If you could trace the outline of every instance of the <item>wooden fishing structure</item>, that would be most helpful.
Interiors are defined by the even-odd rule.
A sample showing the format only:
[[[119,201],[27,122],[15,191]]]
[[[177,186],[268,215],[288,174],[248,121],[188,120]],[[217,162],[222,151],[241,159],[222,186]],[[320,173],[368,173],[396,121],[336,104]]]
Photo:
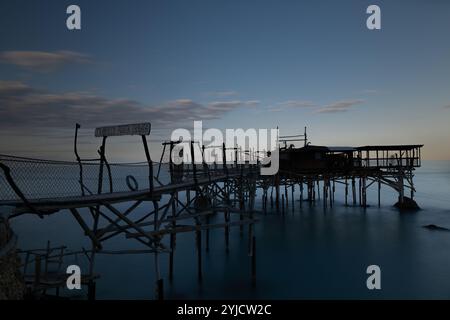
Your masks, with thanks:
[[[336,183],[345,186],[345,205],[349,205],[348,197],[350,187],[352,204],[367,207],[367,189],[373,185],[378,185],[378,206],[381,202],[380,193],[381,185],[387,185],[399,193],[398,207],[403,208],[414,206],[413,172],[421,163],[420,145],[341,147],[312,146],[308,141],[306,131],[301,135],[280,137],[279,157],[280,165],[278,173],[272,176],[261,176],[260,151],[243,151],[238,147],[229,148],[225,144],[205,147],[196,141],[167,141],[162,143],[163,152],[159,162],[153,162],[146,137],[152,132],[150,123],[96,128],[95,136],[102,140],[95,159],[82,159],[79,154],[77,144],[80,125],[76,124],[74,144],[75,162],[41,160],[0,155],[0,207],[8,211],[8,220],[26,213],[42,217],[60,212],[71,215],[91,242],[91,248],[69,252],[65,246],[43,248],[18,252],[23,256],[23,271],[30,294],[39,295],[53,288],[57,292],[66,285],[67,274],[62,269],[64,257],[81,255],[88,260],[89,268],[82,276],[82,283],[87,286],[89,299],[95,299],[96,281],[100,275],[95,273],[96,256],[100,254],[152,254],[154,258],[155,284],[155,298],[163,299],[164,283],[160,265],[160,256],[166,253],[169,257],[168,279],[173,279],[177,237],[180,233],[193,233],[196,241],[198,280],[202,282],[203,268],[202,251],[208,252],[210,233],[213,229],[223,230],[225,252],[229,251],[230,228],[238,227],[242,236],[244,227],[248,227],[249,272],[252,284],[256,284],[256,242],[254,227],[259,212],[255,209],[255,200],[258,187],[262,190],[262,211],[267,212],[268,202],[284,213],[290,205],[294,208],[294,190],[298,186],[300,193],[300,207],[307,200],[311,205],[322,197],[324,209],[333,206]],[[112,162],[107,155],[107,142],[114,136],[140,136],[146,158],[144,162],[123,164]],[[144,247],[132,250],[104,250],[104,242],[122,235],[138,243]],[[210,163],[205,162],[206,147],[221,150],[222,161]],[[191,161],[174,161],[175,158],[186,159],[181,150],[186,150],[187,143]],[[304,145],[298,149],[289,143],[302,141]],[[239,161],[242,154],[253,155],[245,161]],[[116,204],[127,204],[126,209],[119,210]],[[410,191],[409,198],[405,194],[406,190]]]
[[[367,191],[372,185],[377,186],[378,198],[378,206],[381,206],[381,185],[389,186],[398,193],[398,201],[395,205],[401,210],[419,209],[414,200],[415,187],[413,181],[415,169],[421,166],[421,144],[407,145],[382,145],[351,147],[332,147],[311,145],[308,141],[305,127],[305,133],[301,135],[280,137],[279,157],[280,161],[280,169],[274,177],[267,178],[261,184],[263,191],[263,207],[267,207],[270,192],[270,204],[278,209],[289,206],[289,193],[291,194],[293,206],[295,185],[299,187],[300,193],[300,206],[305,201],[312,203],[322,199],[324,208],[333,206],[337,184],[343,185],[345,189],[345,196],[344,201],[346,206],[350,204],[349,197],[353,206],[358,205],[365,208],[368,206],[367,197]],[[304,146],[296,148],[293,143],[288,146],[288,142],[299,142],[303,142]],[[409,191],[409,197],[405,194]]]
[[[92,243],[91,250],[64,253],[62,248],[49,248],[20,252],[25,255],[24,270],[28,286],[36,293],[65,286],[65,272],[60,271],[49,276],[47,265],[55,260],[61,265],[61,259],[65,256],[83,253],[89,260],[89,271],[83,277],[83,283],[87,284],[90,299],[95,297],[95,279],[99,276],[94,273],[95,259],[98,254],[153,254],[156,277],[156,298],[163,299],[163,282],[158,259],[163,252],[169,254],[169,280],[173,277],[177,233],[191,232],[195,234],[197,250],[198,280],[202,281],[202,266],[203,236],[209,251],[209,232],[213,229],[223,229],[227,252],[229,248],[230,227],[248,225],[250,257],[255,256],[255,238],[252,231],[256,219],[254,215],[254,200],[256,192],[257,165],[241,165],[236,161],[230,164],[226,158],[227,152],[225,145],[217,147],[223,149],[223,162],[220,168],[216,165],[212,167],[192,156],[192,164],[174,164],[170,155],[168,164],[153,163],[146,138],[150,133],[150,123],[124,126],[96,128],[96,136],[102,139],[98,153],[100,157],[93,159],[81,159],[77,149],[77,139],[80,126],[76,125],[74,148],[77,162],[47,161],[23,158],[2,156],[0,166],[3,170],[2,183],[3,190],[0,205],[10,208],[10,219],[28,212],[42,217],[59,212],[70,213]],[[127,164],[112,164],[106,156],[107,139],[119,135],[137,135],[141,138],[146,157],[145,163]],[[103,250],[103,243],[120,235],[144,245],[147,249],[108,251]],[[162,143],[166,152],[167,145],[171,153],[179,142],[170,141]],[[123,212],[113,205],[127,202],[130,206]],[[161,181],[162,166],[168,169],[165,183]],[[194,149],[198,144],[193,141],[185,142],[190,144],[191,154],[195,155]],[[29,263],[35,263],[34,273],[27,274]],[[256,269],[254,265],[249,268],[254,282]],[[147,207],[144,214],[132,214],[142,210],[142,206]],[[165,237],[169,237],[169,246],[164,244]],[[211,215],[215,217],[215,223],[210,223]],[[180,193],[184,193],[184,201],[180,200]],[[256,264],[256,259],[252,258],[250,262]],[[216,222],[220,214],[222,221]],[[31,180],[38,184],[30,185]]]

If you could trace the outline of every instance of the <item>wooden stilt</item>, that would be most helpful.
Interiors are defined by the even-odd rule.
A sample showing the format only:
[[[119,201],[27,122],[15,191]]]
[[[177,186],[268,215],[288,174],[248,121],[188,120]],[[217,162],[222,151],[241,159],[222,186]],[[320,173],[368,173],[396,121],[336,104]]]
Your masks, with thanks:
[[[225,226],[225,245],[226,253],[229,253],[229,225]],[[229,221],[229,214],[227,210],[224,212],[225,222],[228,223]]]
[[[300,208],[304,207],[303,206],[303,180],[301,180],[300,183]]]
[[[279,210],[280,200],[280,191],[279,178],[279,174],[275,175],[275,181],[276,197],[276,207],[277,211]]]
[[[252,283],[253,286],[257,285],[256,284],[256,238],[254,235],[252,238],[252,246],[251,265]]]
[[[210,246],[210,230],[209,228],[205,230],[206,234],[206,238],[205,249],[206,252],[209,252]],[[210,221],[210,217],[208,214],[206,217],[206,222],[209,226]]]
[[[319,202],[321,200],[320,189],[320,182],[318,178],[317,183],[317,194]]]
[[[41,281],[40,282],[41,274],[41,256],[40,254],[36,254],[35,257],[35,272],[34,285],[37,286],[39,285]]]
[[[379,177],[378,178],[378,207],[381,207],[381,181]]]
[[[173,270],[174,268],[174,254],[176,243],[176,233],[171,233],[170,236],[170,246],[169,265],[169,281],[172,281],[174,272]],[[176,212],[175,201],[172,201],[172,227],[176,229],[176,222],[175,218]]]
[[[288,193],[287,188],[287,180],[285,183],[285,195],[286,205],[286,209],[288,209],[289,205]]]
[[[330,208],[334,207],[333,206],[333,192],[330,178],[328,181],[329,198],[330,204]]]
[[[294,193],[295,189],[295,185],[294,182],[291,186],[291,193],[292,209],[293,214],[294,212],[295,206]]]
[[[356,206],[356,191],[355,182],[355,178],[356,177],[352,176],[352,194],[353,206]]]
[[[244,218],[242,213],[245,209],[244,199],[244,195],[242,191],[242,180],[240,183],[240,189],[239,204],[239,208],[241,212],[239,216],[241,222]],[[239,228],[240,232],[240,235],[242,238],[243,234],[243,229],[244,227],[242,223]]]
[[[359,192],[359,205],[362,206],[362,177],[359,177],[359,182],[358,186]]]
[[[273,189],[272,187],[271,197],[270,195],[270,201],[271,207],[272,209],[274,205],[273,194]]]
[[[362,202],[363,202],[362,204],[365,209],[367,207],[367,203],[366,190],[367,192],[366,183],[366,177],[364,177],[366,176],[362,177]]]
[[[201,230],[197,230],[199,231],[196,231],[196,237],[197,251],[197,255],[198,273],[198,281],[201,282],[202,280],[202,234]]]
[[[348,206],[348,181],[346,176],[345,181],[345,206]]]
[[[333,202],[334,204],[335,198],[335,188],[336,190],[335,182],[335,178],[333,178],[333,185],[332,189],[333,188],[332,192]]]

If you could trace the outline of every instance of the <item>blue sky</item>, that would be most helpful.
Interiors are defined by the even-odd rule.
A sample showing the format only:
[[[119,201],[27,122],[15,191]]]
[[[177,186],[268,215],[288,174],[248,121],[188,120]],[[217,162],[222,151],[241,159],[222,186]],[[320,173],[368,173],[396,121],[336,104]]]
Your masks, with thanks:
[[[271,128],[279,126],[282,134],[296,134],[307,125],[312,144],[343,145],[425,143],[424,156],[429,159],[450,159],[449,137],[450,103],[450,2],[445,0],[377,1],[350,0],[334,1],[198,0],[170,1],[43,1],[2,1],[0,5],[0,122],[2,133],[1,152],[36,156],[72,159],[70,140],[75,122],[80,122],[86,129],[107,123],[149,121],[155,130],[153,150],[160,149],[156,140],[169,137],[171,130],[180,127],[192,128],[192,120],[203,120],[205,127],[232,128]],[[65,28],[66,7],[71,4],[80,5],[82,13],[82,31],[70,31]],[[366,9],[372,3],[381,7],[382,30],[369,31],[366,27]],[[126,159],[130,157],[128,140],[119,140],[115,150],[119,157]],[[82,139],[87,153],[93,150],[91,130]]]

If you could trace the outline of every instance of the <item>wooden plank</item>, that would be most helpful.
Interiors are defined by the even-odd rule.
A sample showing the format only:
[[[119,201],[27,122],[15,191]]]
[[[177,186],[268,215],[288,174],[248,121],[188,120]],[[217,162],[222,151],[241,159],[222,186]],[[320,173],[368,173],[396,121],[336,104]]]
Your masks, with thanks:
[[[138,201],[139,200],[151,201],[160,199],[162,195],[171,193],[177,191],[189,189],[195,186],[194,180],[177,184],[171,184],[160,187],[156,187],[154,190],[153,195],[150,194],[150,189],[146,189],[138,191],[134,191],[107,193],[97,195],[97,194],[81,196],[54,198],[29,200],[29,203],[35,208],[41,212],[53,212],[64,209],[90,207],[98,205],[101,205],[106,202],[111,204],[115,203],[126,202],[132,200]],[[20,200],[14,200],[12,201],[0,201],[0,205],[9,205],[15,207],[11,214],[13,217],[24,213],[32,213],[28,207]],[[204,185],[213,182],[219,182],[228,179],[226,175],[219,176],[208,178],[198,179],[198,185]],[[229,178],[238,177],[238,173],[229,176]]]
[[[95,245],[96,247],[100,249],[102,248],[102,244],[99,241],[96,236],[93,232],[87,225],[78,212],[75,208],[72,208],[70,211],[84,231],[89,237]]]
[[[194,225],[177,226],[176,228],[172,229],[167,229],[156,231],[151,232],[147,232],[148,235],[155,236],[162,236],[166,234],[183,233],[188,232],[205,230],[210,229],[221,228],[233,226],[238,226],[244,224],[256,223],[259,220],[255,219],[245,219],[247,220],[242,220],[225,223],[214,224]],[[138,233],[129,234],[125,237],[130,238],[141,237],[142,235]]]
[[[130,135],[149,135],[151,130],[151,123],[138,123],[136,124],[120,125],[114,126],[110,126],[100,127],[95,129],[95,137],[123,136]]]

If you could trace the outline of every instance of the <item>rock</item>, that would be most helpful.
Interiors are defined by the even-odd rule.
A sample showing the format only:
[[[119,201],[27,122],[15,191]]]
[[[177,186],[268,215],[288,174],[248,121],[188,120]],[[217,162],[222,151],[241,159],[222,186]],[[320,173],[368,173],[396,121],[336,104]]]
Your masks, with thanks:
[[[416,202],[412,199],[407,197],[403,197],[403,201],[401,204],[399,200],[394,206],[403,211],[413,211],[420,210],[420,208]]]
[[[450,229],[443,227],[438,226],[433,224],[429,224],[421,227],[426,228],[430,230],[446,231],[450,231]]]

